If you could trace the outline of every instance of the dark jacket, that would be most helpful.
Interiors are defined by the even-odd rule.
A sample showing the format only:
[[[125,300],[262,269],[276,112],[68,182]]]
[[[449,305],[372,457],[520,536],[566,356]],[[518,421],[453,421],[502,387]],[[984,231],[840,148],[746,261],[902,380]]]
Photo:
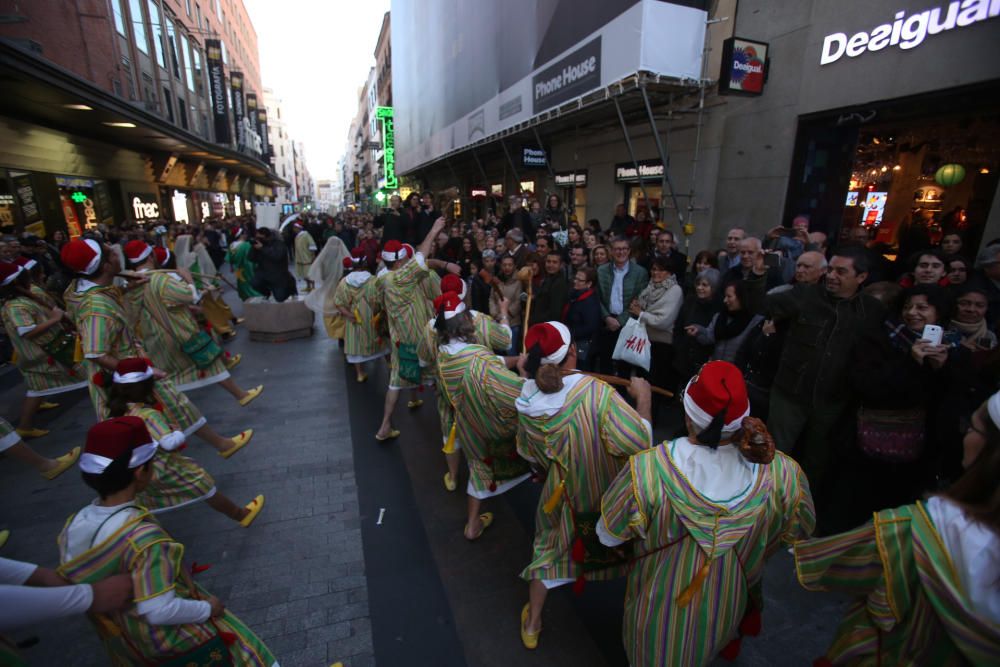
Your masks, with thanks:
[[[623,310],[617,317],[621,325],[625,324],[629,318],[628,308],[632,300],[638,297],[649,282],[649,276],[647,271],[633,260],[629,260],[629,269],[623,280]],[[600,297],[602,319],[611,315],[609,308],[614,278],[614,262],[608,262],[598,268],[598,290]]]
[[[420,208],[416,221],[415,240],[415,244],[420,244],[430,231],[435,221],[441,216],[441,212],[434,209],[428,209]]]
[[[286,245],[279,239],[275,237],[259,249],[252,247],[249,253],[249,259],[256,264],[255,274],[272,286],[284,285],[292,278],[288,270],[288,261]]]
[[[529,326],[542,322],[551,321],[561,321],[563,316],[563,310],[568,299],[569,287],[564,275],[560,273],[555,275],[546,275],[540,286],[534,290],[530,315]]]
[[[635,224],[635,219],[630,215],[626,215],[623,217],[613,217],[608,230],[612,236],[624,236],[627,227]]]
[[[571,333],[571,337],[574,342],[591,341],[597,333],[601,326],[600,306],[596,290],[592,288],[571,296],[568,304],[565,322]]]
[[[382,228],[382,243],[392,240],[396,240],[402,243],[408,243],[411,236],[411,219],[401,211],[388,208],[375,218],[374,225],[377,228]]]
[[[742,265],[738,264],[722,274],[722,279],[719,292],[722,294],[726,285],[739,282],[745,282],[748,289],[748,303],[744,304],[751,312],[758,313],[762,312],[764,305],[764,296],[768,291],[785,284],[779,267],[769,267],[762,278],[751,273],[745,278]]]
[[[707,301],[700,300],[692,294],[685,299],[680,312],[675,322],[673,344],[675,349],[674,366],[681,384],[685,384],[709,358],[714,346],[700,344],[695,337],[687,335],[683,328],[693,324],[707,327],[721,307],[719,303],[714,297]]]
[[[764,308],[769,317],[777,321],[786,320],[791,322],[773,385],[789,397],[808,406],[824,402],[844,402],[851,396],[848,387],[848,372],[854,347],[863,335],[878,335],[870,333],[878,330],[885,318],[885,308],[877,299],[861,292],[848,299],[839,299],[832,297],[822,285],[796,285],[793,289],[766,296]]]
[[[530,216],[529,212],[522,207],[516,211],[509,212],[504,215],[499,226],[499,231],[501,235],[505,235],[509,231],[513,229],[519,229],[523,231],[526,240],[531,243],[535,241],[536,230]]]

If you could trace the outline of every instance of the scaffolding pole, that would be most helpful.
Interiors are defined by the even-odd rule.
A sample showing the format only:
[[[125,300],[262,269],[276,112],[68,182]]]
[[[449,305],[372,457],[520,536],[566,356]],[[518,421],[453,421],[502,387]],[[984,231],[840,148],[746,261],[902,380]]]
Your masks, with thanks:
[[[663,175],[661,188],[663,195],[668,193],[671,199],[677,216],[679,226],[683,226],[684,220],[669,174],[669,165],[668,156],[660,137],[646,89],[645,83],[641,83],[640,88],[648,120],[663,167]]]
[[[620,123],[631,160],[636,171],[637,181],[640,191],[648,209],[649,206],[649,200],[644,187],[642,178],[631,140],[624,117],[619,104],[617,96],[613,96],[612,98]]]
[[[508,162],[511,167],[514,178],[514,181],[517,185],[517,192],[520,196],[520,178],[516,168],[506,145],[505,141],[501,137],[500,143]]]

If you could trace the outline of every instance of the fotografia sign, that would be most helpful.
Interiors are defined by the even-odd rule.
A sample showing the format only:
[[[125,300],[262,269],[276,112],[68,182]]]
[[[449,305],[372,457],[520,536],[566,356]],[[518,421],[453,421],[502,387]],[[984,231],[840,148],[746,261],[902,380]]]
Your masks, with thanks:
[[[766,75],[768,44],[735,37],[724,40],[719,81],[719,92],[723,94],[729,93],[759,96],[763,91]]]
[[[233,109],[234,124],[236,129],[236,141],[238,149],[242,149],[247,145],[243,133],[243,120],[245,116],[244,91],[244,76],[242,72],[234,71],[230,73],[230,84]]]
[[[228,101],[222,56],[222,50],[221,41],[216,39],[205,39],[206,51],[206,61],[209,80],[210,93],[216,140],[217,143],[227,144],[231,142],[228,114]]]

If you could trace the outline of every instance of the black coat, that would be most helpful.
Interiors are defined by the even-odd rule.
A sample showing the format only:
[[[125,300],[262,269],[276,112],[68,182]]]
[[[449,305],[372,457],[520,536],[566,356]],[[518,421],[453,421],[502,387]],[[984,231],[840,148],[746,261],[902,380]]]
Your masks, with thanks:
[[[592,289],[570,298],[565,322],[571,334],[572,342],[587,342],[593,339],[601,327],[602,323],[599,298],[596,289]]]
[[[270,285],[275,286],[286,284],[290,279],[294,284],[294,280],[288,270],[288,253],[285,245],[279,238],[274,238],[259,249],[255,247],[251,248],[249,255],[249,259],[256,264],[255,276],[261,276],[261,279]]]
[[[401,243],[408,243],[411,235],[412,220],[401,211],[388,208],[375,218],[374,225],[377,228],[382,228],[382,244],[390,240],[395,240]]]

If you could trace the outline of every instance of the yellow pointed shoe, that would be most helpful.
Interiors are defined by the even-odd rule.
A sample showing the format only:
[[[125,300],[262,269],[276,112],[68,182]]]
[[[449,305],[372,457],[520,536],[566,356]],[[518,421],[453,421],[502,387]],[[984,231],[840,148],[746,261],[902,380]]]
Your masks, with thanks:
[[[253,429],[248,429],[241,432],[237,435],[230,438],[234,441],[235,446],[223,452],[219,452],[219,455],[224,458],[228,459],[249,443],[249,442],[253,436]]]
[[[398,437],[402,433],[397,429],[393,429],[385,436],[380,437],[377,433],[375,436],[375,439],[382,442],[394,439]]]
[[[59,407],[59,403],[49,402],[44,400],[39,406],[38,410],[49,410],[54,409]]]
[[[227,370],[231,370],[237,366],[241,362],[242,358],[242,354],[236,354],[225,360],[224,364]]]
[[[0,549],[6,544],[8,540],[11,532],[7,529],[3,529],[5,530],[0,530]]]
[[[18,435],[22,438],[38,438],[46,435],[50,432],[47,430],[36,428],[27,429],[17,428],[16,431]]]
[[[468,525],[467,523],[463,532],[466,538],[470,541],[474,541],[480,538],[487,528],[489,528],[493,522],[494,516],[492,512],[485,512],[480,515],[480,519],[482,523],[482,526],[478,533],[474,536],[470,537],[468,531]]]
[[[447,491],[452,492],[457,489],[457,485],[456,481],[452,476],[450,472],[446,472],[443,479],[445,487]]]
[[[240,325],[244,323],[245,321],[245,317],[237,317],[235,320],[234,325]]]
[[[75,464],[79,457],[81,452],[81,447],[75,447],[68,453],[56,459],[58,464],[56,468],[40,473],[44,478],[51,481],[63,473]]]
[[[241,406],[246,406],[262,393],[264,387],[263,385],[259,385],[254,388],[247,391],[247,395],[238,401]]]
[[[414,409],[418,408],[423,405],[423,399],[415,399],[417,400],[412,400],[408,402],[407,407],[410,409]]]
[[[530,633],[525,629],[529,618],[530,602],[524,605],[521,613],[520,628],[521,640],[526,649],[533,650],[537,648],[539,638],[541,630],[534,633]]]
[[[264,504],[264,495],[262,494],[257,496],[244,507],[250,512],[242,519],[239,522],[242,527],[249,527],[263,508]]]
[[[368,374],[363,374],[361,375],[356,377],[356,379],[358,383],[362,383],[366,382],[368,378]]]

